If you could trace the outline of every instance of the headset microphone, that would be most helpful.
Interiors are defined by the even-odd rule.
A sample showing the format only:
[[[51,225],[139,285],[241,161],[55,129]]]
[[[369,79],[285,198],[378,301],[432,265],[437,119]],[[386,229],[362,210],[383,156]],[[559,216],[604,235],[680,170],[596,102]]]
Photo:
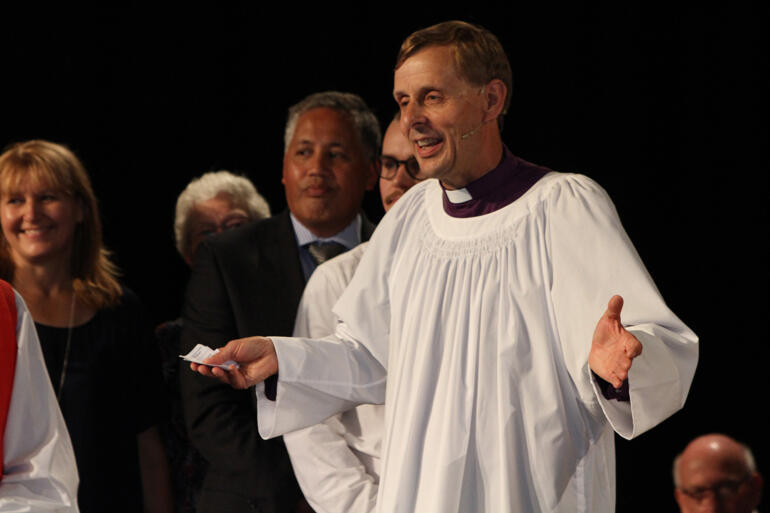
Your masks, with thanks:
[[[474,128],[467,132],[463,134],[461,134],[461,140],[464,140],[473,135],[486,124],[490,121],[483,121],[483,122]]]

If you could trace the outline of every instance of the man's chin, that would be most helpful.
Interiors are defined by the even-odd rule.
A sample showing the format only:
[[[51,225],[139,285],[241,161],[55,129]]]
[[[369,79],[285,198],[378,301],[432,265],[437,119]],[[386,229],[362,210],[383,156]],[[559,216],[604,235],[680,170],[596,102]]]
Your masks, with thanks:
[[[424,161],[420,161],[420,172],[415,179],[422,180],[433,178],[440,178],[443,174],[443,169],[445,166],[440,165],[437,161],[429,159]]]
[[[400,199],[403,194],[403,191],[400,191],[392,193],[386,197],[384,201],[385,209],[387,210],[391,207]]]
[[[451,174],[455,161],[452,155],[445,151],[428,158],[418,159],[420,171],[416,179],[423,180],[432,178],[441,180],[445,177]]]

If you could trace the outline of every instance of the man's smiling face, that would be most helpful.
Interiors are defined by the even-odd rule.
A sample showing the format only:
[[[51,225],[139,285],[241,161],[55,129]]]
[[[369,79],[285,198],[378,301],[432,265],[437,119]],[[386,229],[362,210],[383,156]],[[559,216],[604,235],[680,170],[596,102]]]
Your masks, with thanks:
[[[452,46],[431,46],[420,51],[409,58],[394,72],[394,97],[400,108],[401,116],[401,130],[411,143],[421,169],[421,178],[438,178],[447,185],[453,185],[453,179],[469,174],[477,164],[475,158],[480,150],[480,135],[476,132],[483,123],[485,113],[483,87],[472,85],[461,76],[456,67]]]

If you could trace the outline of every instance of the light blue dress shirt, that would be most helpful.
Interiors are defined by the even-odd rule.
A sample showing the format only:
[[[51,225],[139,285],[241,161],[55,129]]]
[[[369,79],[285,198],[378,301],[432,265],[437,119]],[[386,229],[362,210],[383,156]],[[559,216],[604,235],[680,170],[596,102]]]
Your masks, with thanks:
[[[315,242],[335,242],[343,245],[349,250],[361,243],[361,227],[362,219],[359,213],[350,224],[341,231],[331,237],[325,238],[319,237],[314,234],[290,213],[290,216],[296,237],[301,263],[306,282],[314,271],[317,265],[307,248],[308,244]]]

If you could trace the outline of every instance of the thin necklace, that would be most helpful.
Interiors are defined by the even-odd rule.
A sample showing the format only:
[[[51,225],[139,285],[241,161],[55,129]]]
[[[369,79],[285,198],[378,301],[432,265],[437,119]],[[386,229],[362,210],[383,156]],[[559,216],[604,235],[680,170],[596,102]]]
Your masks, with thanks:
[[[66,377],[66,371],[67,373],[69,355],[71,346],[71,341],[74,318],[75,305],[76,301],[76,296],[73,290],[72,296],[67,337],[65,348],[64,357],[57,396],[58,403],[61,403],[61,396]]]

